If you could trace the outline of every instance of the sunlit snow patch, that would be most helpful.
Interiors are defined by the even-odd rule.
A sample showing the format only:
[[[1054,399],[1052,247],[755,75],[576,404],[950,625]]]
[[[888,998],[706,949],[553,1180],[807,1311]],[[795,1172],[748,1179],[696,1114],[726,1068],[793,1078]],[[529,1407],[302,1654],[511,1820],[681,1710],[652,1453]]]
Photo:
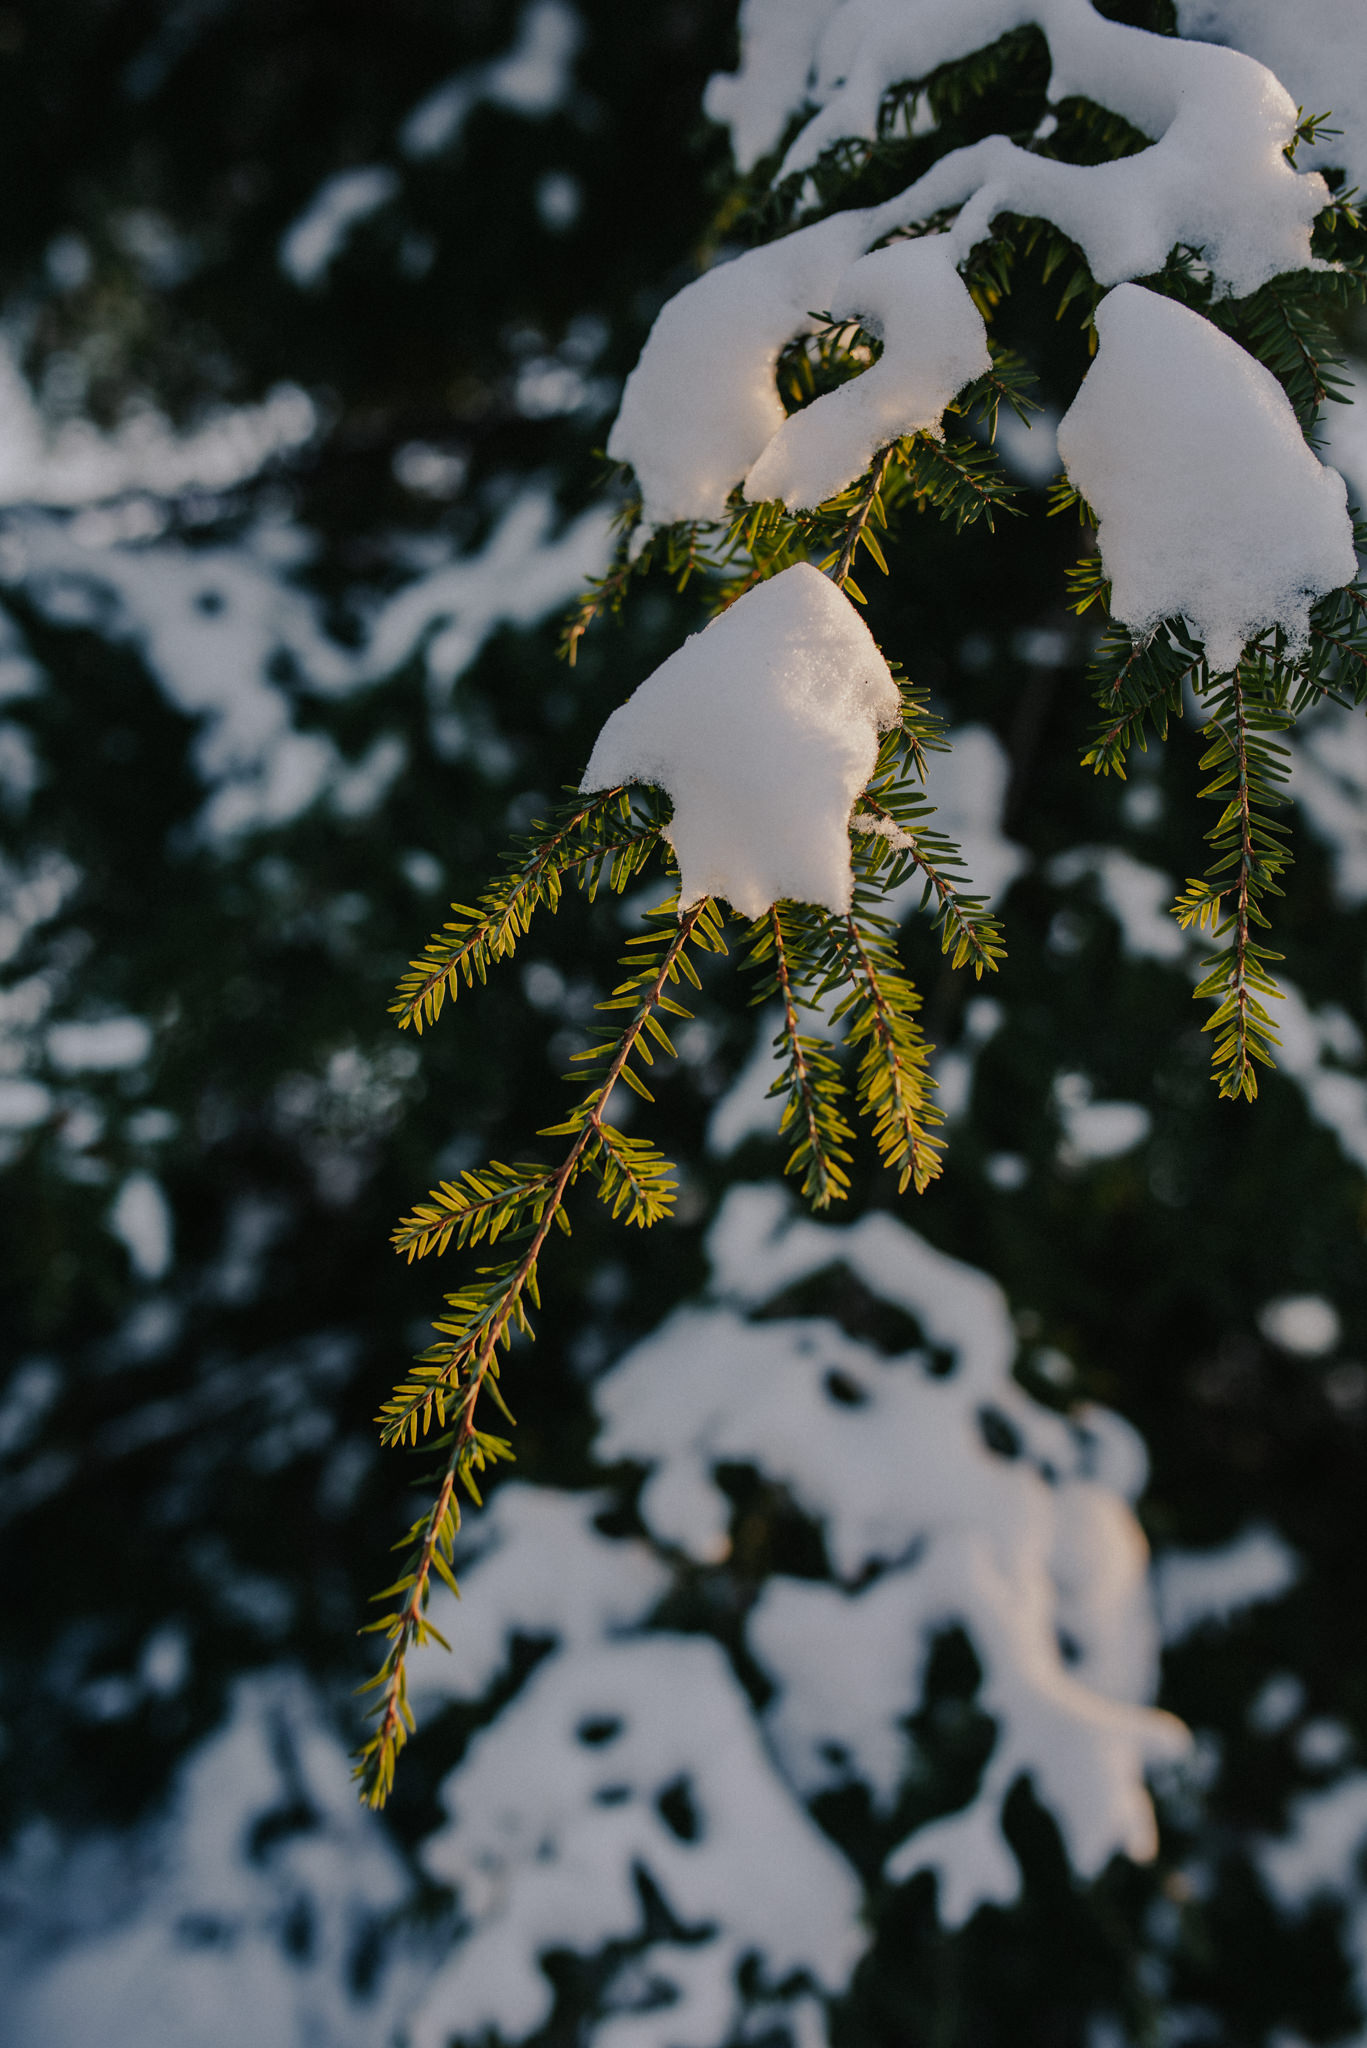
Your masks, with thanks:
[[[588,792],[631,781],[659,785],[675,802],[668,835],[680,864],[682,905],[716,894],[753,919],[781,897],[819,904],[839,913],[849,908],[852,886],[848,823],[853,802],[875,768],[879,731],[898,721],[900,693],[871,635],[852,605],[820,571],[802,563],[755,587],[674,654],[609,719],[595,745],[581,786]]]
[[[900,437],[924,432],[939,438],[944,411],[959,391],[992,367],[983,319],[957,272],[943,237],[899,241],[855,261],[839,284],[829,311],[838,319],[854,318],[884,341],[881,356],[871,368],[789,417],[773,436],[745,480],[745,496],[752,501],[781,499],[792,509],[812,508],[843,490],[863,473],[879,450]]]
[[[913,184],[878,206],[848,209],[724,262],[679,292],[662,310],[625,388],[608,453],[634,467],[641,490],[645,525],[721,518],[730,491],[752,474],[776,434],[818,442],[826,419],[869,427],[877,406],[849,395],[878,370],[817,399],[788,427],[773,376],[780,352],[837,302],[858,311],[860,259],[891,233],[950,212],[955,218],[924,265],[961,266],[1004,211],[1049,220],[1081,248],[1093,276],[1104,286],[1159,272],[1175,243],[1200,248],[1220,289],[1240,294],[1310,261],[1310,225],[1330,196],[1320,175],[1295,171],[1283,155],[1298,120],[1295,102],[1268,72],[1239,52],[1147,34],[1101,17],[1087,0],[960,0],[954,8],[885,0],[844,0],[822,25],[819,8],[804,5],[783,23],[768,3],[745,10],[742,71],[712,81],[707,104],[732,129],[745,162],[779,139],[786,114],[814,101],[818,109],[792,144],[781,174],[804,170],[841,139],[876,137],[883,94],[896,83],[923,77],[1033,21],[1045,31],[1052,58],[1051,99],[1084,95],[1156,138],[1152,147],[1103,165],[1074,165],[1031,152],[999,133],[947,153]],[[923,296],[897,293],[883,304],[885,353],[894,365],[937,343],[917,331]],[[796,503],[819,481],[815,467],[809,478],[776,478]],[[859,436],[840,444],[853,462]]]
[[[1352,580],[1357,567],[1343,481],[1309,450],[1284,390],[1271,373],[1208,321],[1174,301],[1133,285],[1121,285],[1096,310],[1099,352],[1058,432],[1059,448],[1070,479],[1099,515],[1098,538],[1116,617],[1140,635],[1173,614],[1185,614],[1204,641],[1212,671],[1232,670],[1246,639],[1276,624],[1297,644],[1306,640],[1311,599]]]
[[[1290,8],[1281,0],[1175,0],[1181,35],[1231,46],[1266,66],[1308,114],[1331,114],[1329,126],[1315,143],[1300,146],[1297,162],[1309,168],[1344,168],[1349,186],[1367,184],[1367,64],[1364,60],[1364,20],[1360,0],[1299,0]]]

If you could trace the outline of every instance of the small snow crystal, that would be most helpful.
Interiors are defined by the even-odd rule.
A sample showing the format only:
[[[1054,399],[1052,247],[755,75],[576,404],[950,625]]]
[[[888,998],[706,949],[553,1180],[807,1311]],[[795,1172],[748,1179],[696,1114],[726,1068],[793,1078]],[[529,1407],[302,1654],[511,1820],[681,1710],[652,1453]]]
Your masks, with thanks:
[[[753,501],[782,498],[791,510],[815,507],[856,480],[888,442],[919,431],[939,436],[944,410],[961,388],[991,368],[984,321],[954,266],[945,237],[896,242],[853,263],[842,279],[830,310],[839,318],[856,318],[883,339],[883,354],[872,368],[789,418],[773,437],[746,479],[745,495]]]
[[[710,894],[724,897],[745,917],[757,917],[780,897],[810,902],[840,913],[849,907],[852,889],[848,826],[851,807],[875,767],[878,731],[897,722],[900,693],[868,629],[833,582],[803,563],[758,586],[683,645],[610,717],[600,734],[581,785],[587,792],[630,781],[656,784],[674,799],[674,815],[668,834],[681,869],[681,904],[685,907]]]
[[[1099,540],[1115,616],[1140,634],[1173,614],[1185,614],[1202,638],[1213,670],[1232,669],[1247,638],[1276,624],[1303,639],[1312,599],[1352,580],[1356,564],[1344,482],[1310,452],[1283,390],[1273,375],[1200,315],[1140,287],[1126,283],[1110,293],[1097,310],[1100,351],[1059,431],[1059,449],[1070,479],[1099,514]]]

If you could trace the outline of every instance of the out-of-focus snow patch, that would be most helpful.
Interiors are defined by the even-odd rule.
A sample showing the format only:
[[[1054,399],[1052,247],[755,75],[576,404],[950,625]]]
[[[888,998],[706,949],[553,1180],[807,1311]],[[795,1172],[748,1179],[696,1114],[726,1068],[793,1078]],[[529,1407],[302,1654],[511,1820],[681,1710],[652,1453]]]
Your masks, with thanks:
[[[134,1272],[141,1279],[151,1281],[163,1278],[173,1262],[173,1220],[169,1204],[159,1181],[149,1173],[139,1171],[128,1176],[120,1188],[109,1217],[109,1229],[125,1246]]]
[[[1120,929],[1125,951],[1133,958],[1176,964],[1188,958],[1193,946],[1169,912],[1178,890],[1168,874],[1140,861],[1121,848],[1112,846],[1079,846],[1052,858],[1046,871],[1049,882],[1061,887],[1071,887],[1088,878],[1094,883],[1099,898]]]
[[[1367,1077],[1347,1070],[1349,1065],[1361,1067],[1365,1053],[1361,1033],[1351,1018],[1335,1004],[1313,1010],[1293,983],[1281,981],[1282,999],[1271,1011],[1280,1040],[1276,1064],[1301,1087],[1312,1117],[1332,1132],[1345,1156],[1367,1170]]]
[[[1265,1839],[1258,1853],[1258,1865],[1268,1889],[1284,1913],[1297,1915],[1324,1898],[1342,1903],[1348,1951],[1354,1964],[1358,2001],[1367,2004],[1367,1883],[1363,1882],[1364,1852],[1367,1848],[1367,1772],[1355,1771],[1321,1790],[1305,1792],[1290,1803],[1287,1832],[1281,1839]]]
[[[193,489],[213,491],[231,488],[258,473],[271,458],[299,450],[315,433],[318,419],[311,399],[295,385],[281,385],[258,405],[224,408],[190,432],[178,432],[163,415],[148,406],[127,416],[116,430],[106,432],[85,421],[72,421],[53,431],[43,421],[8,339],[0,339],[0,504],[77,508],[138,491],[167,496]]]
[[[1206,1625],[1225,1625],[1251,1607],[1282,1598],[1298,1581],[1302,1570],[1298,1556],[1273,1528],[1255,1523],[1226,1545],[1206,1551],[1170,1549],[1161,1555],[1154,1566],[1154,1589],[1164,1644],[1177,1644]]]
[[[820,1522],[838,1579],[821,1583],[771,1578],[748,1623],[748,1647],[776,1684],[765,1751],[754,1710],[716,1643],[650,1626],[671,1575],[642,1541],[600,1533],[601,1498],[506,1484],[471,1535],[464,1604],[437,1616],[462,1632],[459,1658],[423,1651],[414,1670],[421,1710],[486,1693],[506,1669],[514,1641],[542,1641],[544,1658],[441,1788],[449,1820],[422,1852],[430,1873],[456,1886],[468,1929],[426,1996],[412,2034],[417,2048],[437,2048],[454,2029],[493,2028],[515,2040],[545,2023],[553,1998],[542,1962],[556,1948],[588,1955],[626,1945],[591,2036],[596,2048],[706,2048],[765,2018],[817,2048],[825,2036],[813,1992],[839,1992],[865,1944],[855,1876],[809,1821],[801,1801],[828,1786],[859,1778],[887,1808],[913,1761],[906,1732],[937,1631],[965,1627],[984,1668],[983,1702],[999,1732],[982,1784],[966,1807],[914,1833],[893,1860],[894,1875],[935,1867],[947,1920],[1015,1895],[1020,1878],[999,1827],[1002,1801],[1026,1772],[1053,1809],[1079,1871],[1096,1872],[1116,1851],[1149,1854],[1154,1834],[1143,1769],[1185,1751],[1185,1731],[1150,1708],[1158,1649],[1143,1537],[1129,1503],[1145,1482],[1144,1446],[1120,1417],[1089,1407],[1066,1419],[1032,1402],[1009,1375],[1016,1341],[1004,1299],[988,1277],[943,1256],[886,1215],[837,1230],[798,1216],[781,1188],[734,1189],[708,1238],[715,1283],[725,1300],[680,1311],[596,1383],[601,1456],[647,1465],[639,1513],[654,1543],[703,1563],[725,1555],[731,1508],[717,1470],[746,1463]],[[800,1280],[838,1265],[919,1324],[925,1343],[891,1359],[814,1317],[752,1320],[748,1314]],[[787,1996],[767,1995],[762,2015],[742,1998],[737,1966],[748,1949]],[[646,1932],[637,1873],[646,1876],[689,1942]]]
[[[23,1837],[0,1870],[0,1892],[7,1902],[6,2039],[11,2048],[79,2048],[96,2039],[106,2048],[240,2048],[244,2041],[278,2044],[327,2041],[329,2048],[368,2048],[394,2031],[412,1991],[412,1961],[395,1951],[387,1920],[410,1893],[410,1883],[379,1823],[357,1804],[345,1754],[304,1682],[286,1672],[239,1680],[225,1725],[183,1766],[150,1860],[145,1839],[135,1855],[111,1838],[66,1856],[48,1837]],[[101,1900],[97,1927],[78,1924],[93,1898]]]
[[[486,1513],[470,1523],[468,1537],[480,1595],[458,1605],[447,1589],[439,1589],[432,1602],[431,1617],[448,1640],[459,1639],[459,1656],[450,1656],[437,1646],[424,1647],[412,1660],[412,1695],[420,1715],[451,1699],[479,1699],[505,1665],[510,1634],[544,1639],[566,1648],[588,1647],[644,1621],[669,1588],[671,1575],[643,1542],[628,1540],[608,1541],[599,1534],[593,1521],[610,1503],[603,1493],[570,1494],[511,1480],[500,1487]]]
[[[533,485],[518,493],[479,551],[427,570],[388,600],[372,618],[363,667],[365,675],[379,680],[415,657],[423,660],[435,698],[443,700],[455,680],[471,665],[492,633],[501,625],[531,626],[571,599],[609,562],[613,538],[612,515],[607,507],[593,507],[557,533],[555,503],[546,488]]]
[[[962,1029],[957,1043],[947,1049],[938,1049],[931,1062],[931,1072],[937,1087],[936,1103],[947,1121],[951,1122],[968,1111],[972,1097],[973,1086],[979,1054],[1005,1023],[1005,1011],[992,997],[976,996],[965,1006]]]
[[[901,698],[875,642],[850,601],[814,567],[801,563],[752,589],[663,663],[609,719],[595,745],[581,787],[591,791],[630,781],[659,785],[675,800],[667,835],[679,861],[683,907],[717,894],[747,918],[757,918],[780,897],[818,904],[838,913],[848,909],[853,885],[848,830],[851,806],[875,767],[879,731],[898,721]]]
[[[1293,982],[1280,978],[1281,999],[1271,1005],[1271,1018],[1281,1041],[1276,1053],[1276,1068],[1300,1088],[1313,1119],[1332,1132],[1346,1158],[1367,1170],[1367,1049],[1355,1021],[1335,1003],[1313,1008]],[[1192,981],[1200,978],[1207,945],[1182,931],[1163,909],[1176,892],[1171,878],[1116,847],[1073,848],[1050,861],[1048,879],[1066,887],[1090,876],[1104,904],[1119,925],[1129,954],[1180,967]],[[1340,872],[1354,873],[1355,850],[1360,844],[1367,878],[1367,835],[1345,796],[1334,844],[1344,854]],[[1295,785],[1301,797],[1308,774],[1303,746],[1298,750]],[[1346,735],[1349,760],[1357,726]]]
[[[292,693],[273,677],[282,663],[303,692],[328,698],[374,686],[412,658],[424,661],[432,684],[434,717],[440,717],[450,687],[501,625],[531,626],[573,597],[605,564],[611,548],[611,518],[605,508],[591,509],[557,533],[554,504],[544,487],[534,486],[514,498],[482,548],[424,571],[376,608],[360,650],[345,649],[323,631],[316,604],[294,577],[310,550],[309,538],[292,527],[263,523],[235,546],[194,547],[164,538],[133,546],[102,538],[83,545],[79,524],[36,514],[10,520],[0,573],[58,623],[88,624],[139,647],[172,705],[201,722],[193,754],[208,793],[198,829],[210,843],[230,842],[251,830],[287,822],[326,796],[344,817],[364,816],[380,802],[407,758],[398,734],[381,734],[360,762],[347,762],[327,735],[296,728]],[[0,889],[0,953],[5,946],[5,907]]]
[[[493,105],[531,119],[545,119],[564,105],[571,87],[573,62],[583,36],[578,14],[563,0],[532,0],[520,16],[516,41],[503,56],[458,72],[424,98],[407,117],[400,131],[400,147],[412,159],[427,159],[455,146],[470,115],[480,104]]]
[[[1311,1294],[1282,1296],[1268,1302],[1258,1313],[1258,1326],[1269,1340],[1296,1356],[1320,1358],[1335,1348],[1341,1336],[1341,1321],[1333,1305],[1322,1296]]]
[[[1091,1080],[1087,1075],[1071,1071],[1056,1076],[1052,1091],[1053,1103],[1064,1132],[1058,1154],[1061,1166],[1074,1170],[1098,1160],[1122,1156],[1145,1142],[1153,1122],[1150,1112],[1140,1104],[1121,1101],[1094,1101]]]
[[[941,1874],[941,1915],[957,1924],[982,1901],[1014,1898],[1020,1877],[999,1830],[1000,1803],[1026,1770],[1056,1812],[1078,1869],[1095,1872],[1118,1850],[1149,1855],[1154,1839],[1142,1768],[1184,1750],[1184,1732],[1140,1703],[1153,1696],[1155,1637],[1146,1588],[1144,1540],[1115,1478],[1142,1484],[1143,1456],[1123,1423],[1094,1411],[1071,1424],[1033,1404],[1007,1375],[1015,1340],[1001,1295],[986,1277],[937,1253],[887,1216],[839,1230],[797,1218],[779,1189],[733,1190],[709,1238],[717,1285],[757,1304],[807,1274],[844,1264],[882,1299],[904,1308],[951,1360],[917,1351],[889,1360],[825,1322],[805,1318],[752,1323],[731,1307],[681,1310],[597,1384],[601,1455],[649,1464],[639,1511],[654,1536],[702,1562],[726,1555],[731,1508],[715,1474],[724,1465],[752,1465],[820,1523],[840,1585],[771,1580],[751,1617],[750,1648],[781,1689],[770,1716],[781,1762],[804,1795],[857,1776],[890,1805],[909,1761],[903,1722],[920,1694],[929,1644],[940,1628],[963,1625],[985,1670],[984,1704],[998,1721],[998,1747],[971,1806],[911,1837],[889,1865],[897,1878],[929,1866]],[[886,1568],[868,1590],[852,1591],[875,1566]],[[1058,1643],[1066,1636],[1074,1663],[1066,1669]]]
[[[995,445],[1005,468],[1020,481],[1040,489],[1058,475],[1061,467],[1057,442],[1059,414],[1050,407],[1031,414],[1023,421],[1005,404],[998,415]]]
[[[683,1926],[708,1930],[692,1942],[655,1940],[609,1994],[614,2011],[593,2032],[599,2048],[706,2048],[733,2035],[743,2009],[736,1975],[746,1954],[757,1956],[770,1983],[800,1973],[807,1989],[841,1990],[868,1939],[858,1920],[862,1892],[854,1873],[794,1800],[765,1753],[759,1728],[719,1646],[706,1638],[657,1637],[579,1651],[546,1664],[492,1727],[478,1735],[442,1793],[451,1822],[426,1843],[423,1860],[432,1875],[456,1885],[474,1927],[429,1988],[411,2031],[414,2048],[443,2048],[454,2032],[524,2037],[550,2018],[554,1995],[539,1958],[553,1948],[592,1952],[645,1933],[637,1870],[645,1873]]]
[[[1325,406],[1319,424],[1327,459],[1346,478],[1351,498],[1360,509],[1367,503],[1367,364],[1360,358],[1351,356],[1346,359],[1348,404],[1330,403]]]
[[[990,906],[1000,903],[1013,881],[1030,864],[1027,850],[1004,834],[1001,821],[1010,778],[1010,762],[997,736],[986,726],[972,724],[951,730],[949,751],[931,755],[926,792],[936,806],[933,828],[947,835],[963,852],[967,890],[986,899]],[[889,900],[895,914],[907,917],[920,902],[923,885],[914,878]]]
[[[50,1091],[39,1082],[21,1078],[0,1077],[0,1132],[21,1131],[34,1128],[46,1121],[53,1111],[53,1099]]]
[[[396,197],[400,182],[397,172],[389,165],[361,166],[332,175],[321,185],[301,215],[289,226],[279,245],[280,266],[301,289],[321,282],[356,227]]]
[[[1367,901],[1367,719],[1361,709],[1327,704],[1301,717],[1289,745],[1292,760],[1290,790],[1312,831],[1329,852],[1334,897],[1343,908],[1352,909]],[[1367,418],[1367,385],[1363,388],[1364,414]]]
[[[64,855],[52,850],[37,851],[22,865],[9,861],[0,853],[0,965],[16,957],[31,934],[56,917],[81,882],[81,873]],[[0,1007],[0,1032],[4,1023],[4,1010]]]
[[[148,1058],[153,1041],[151,1028],[144,1019],[131,1016],[116,1016],[93,1022],[70,1021],[53,1025],[47,1033],[46,1045],[48,1058],[53,1067],[62,1074],[124,1071],[141,1065]]]
[[[1102,301],[1096,312],[1100,349],[1058,431],[1059,449],[1070,479],[1098,514],[1098,542],[1112,589],[1111,612],[1140,636],[1174,614],[1184,614],[1204,641],[1212,671],[1232,670],[1247,639],[1276,623],[1297,643],[1306,640],[1311,599],[1352,580],[1357,565],[1343,479],[1313,456],[1282,387],[1272,373],[1197,312],[1134,284],[1122,284]]]

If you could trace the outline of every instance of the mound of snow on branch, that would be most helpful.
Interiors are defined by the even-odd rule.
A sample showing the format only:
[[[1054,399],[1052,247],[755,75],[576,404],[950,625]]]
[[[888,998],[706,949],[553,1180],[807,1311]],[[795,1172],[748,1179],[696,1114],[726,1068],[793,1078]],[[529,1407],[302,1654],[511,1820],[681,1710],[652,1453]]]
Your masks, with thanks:
[[[1367,184],[1367,63],[1364,59],[1367,25],[1359,0],[1300,0],[1291,8],[1281,0],[1175,0],[1182,36],[1226,45],[1245,52],[1272,71],[1307,114],[1331,114],[1331,122],[1314,144],[1302,146],[1296,160],[1307,167],[1344,169],[1350,186]]]
[[[985,326],[940,237],[897,242],[860,259],[847,271],[830,310],[837,319],[854,318],[884,341],[883,353],[871,368],[828,395],[822,403],[800,409],[779,428],[746,478],[745,495],[753,501],[780,498],[792,509],[812,509],[862,476],[878,451],[893,440],[923,431],[939,438],[944,410],[963,387],[991,369]]]
[[[878,732],[898,722],[900,693],[869,631],[849,601],[818,570],[801,563],[747,593],[661,665],[609,719],[598,737],[581,786],[586,792],[635,781],[661,786],[675,803],[669,836],[680,866],[683,907],[712,894],[724,898],[745,917],[757,917],[780,898],[811,902],[841,913],[850,907],[852,884],[848,827],[852,805],[876,766]]]
[[[961,266],[1003,212],[1047,219],[1080,247],[1095,278],[1105,286],[1156,273],[1179,242],[1201,251],[1221,290],[1244,295],[1279,273],[1309,265],[1311,224],[1330,196],[1320,174],[1295,170],[1283,155],[1297,122],[1297,105],[1269,71],[1238,51],[1158,36],[1104,19],[1084,0],[849,0],[828,9],[805,4],[789,18],[777,0],[760,1],[744,14],[742,69],[710,85],[708,108],[731,125],[743,164],[773,145],[797,107],[817,105],[786,157],[782,175],[801,172],[842,139],[875,138],[883,94],[1033,23],[1045,33],[1052,59],[1051,99],[1083,96],[1121,115],[1156,140],[1133,156],[1096,165],[1067,164],[996,134],[947,153],[907,189],[878,206],[844,211],[724,263],[667,303],[626,386],[608,452],[637,472],[646,525],[721,518],[730,492],[749,477],[749,495],[780,494],[759,459],[786,426],[773,375],[783,346],[815,328],[814,314],[835,307],[877,321],[884,275],[860,267],[863,254],[897,231],[952,212],[938,262]],[[877,403],[853,400],[848,385],[813,402],[804,437],[832,436],[847,478]],[[882,339],[895,364],[925,345],[915,330],[925,314],[923,290],[887,299]],[[776,453],[773,462],[790,503],[803,500]]]
[[[1129,283],[1110,293],[1097,309],[1099,352],[1057,434],[1068,477],[1098,513],[1100,553],[1112,587],[1111,612],[1139,635],[1173,614],[1184,613],[1202,639],[1212,671],[1232,670],[1247,639],[1276,624],[1303,641],[1312,599],[1353,579],[1356,561],[1343,479],[1313,456],[1277,379],[1209,321],[1171,300]]]

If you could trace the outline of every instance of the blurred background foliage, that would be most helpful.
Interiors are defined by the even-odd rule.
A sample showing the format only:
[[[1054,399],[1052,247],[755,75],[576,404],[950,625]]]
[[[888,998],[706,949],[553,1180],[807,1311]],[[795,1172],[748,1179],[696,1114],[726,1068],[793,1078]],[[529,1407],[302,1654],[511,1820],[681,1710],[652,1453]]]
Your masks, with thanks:
[[[137,1827],[247,1670],[299,1664],[355,1739],[363,1607],[410,1512],[403,1458],[377,1454],[372,1416],[438,1307],[433,1273],[394,1260],[388,1230],[437,1172],[504,1155],[561,1112],[560,1072],[623,940],[615,906],[568,902],[507,970],[415,1044],[385,1014],[392,983],[453,895],[468,902],[507,839],[580,773],[601,719],[703,616],[658,576],[564,668],[554,646],[573,588],[519,609],[517,556],[471,645],[453,689],[428,658],[454,607],[436,602],[386,667],[379,625],[399,593],[458,559],[489,561],[502,521],[544,501],[543,547],[602,498],[600,449],[620,385],[659,306],[710,249],[728,174],[722,137],[697,112],[705,78],[736,59],[732,0],[584,0],[577,14],[464,0],[47,0],[0,8],[0,337],[11,361],[0,414],[0,768],[0,1459],[6,1597],[0,1617],[0,1823],[12,1848]],[[1010,959],[989,989],[950,975],[915,916],[904,945],[961,1099],[944,1180],[899,1204],[861,1147],[852,1210],[891,1205],[936,1245],[993,1273],[1016,1310],[1022,1380],[1047,1399],[1101,1398],[1139,1425],[1154,1460],[1143,1516],[1155,1545],[1207,1546],[1269,1523],[1303,1561],[1296,1588],[1172,1649],[1162,1699],[1200,1732],[1204,1777],[1168,1804],[1161,1862],[1079,1888],[1026,1792],[1013,1813],[1027,1899],[939,1934],[927,1880],[879,1892],[880,1938],[836,2031],[845,2043],[1099,2043],[1094,2014],[1116,2010],[1139,2042],[1331,2040],[1356,2023],[1337,1905],[1279,1920],[1248,1857],[1294,1793],[1345,1770],[1367,1728],[1363,1171],[1294,1077],[1270,1077],[1255,1108],[1217,1101],[1181,960],[1136,956],[1090,865],[1050,864],[1075,847],[1113,847],[1180,880],[1202,863],[1195,734],[1179,729],[1124,788],[1085,773],[1087,633],[1061,606],[1077,529],[1047,519],[1039,464],[995,537],[920,521],[870,601],[873,629],[957,727],[984,727],[996,742],[955,785],[948,823],[1018,873],[1004,899]],[[708,1149],[708,1120],[753,1049],[744,982],[720,967],[654,1126],[683,1171],[679,1220],[638,1240],[588,1212],[553,1257],[540,1342],[509,1373],[522,1475],[577,1486],[590,1478],[588,1379],[702,1281],[701,1231],[730,1179],[778,1171],[771,1140]],[[1334,885],[1336,849],[1302,822],[1280,926],[1296,986],[1345,1020],[1322,1070],[1359,1072],[1367,907]],[[734,1560],[700,1577],[685,1625],[727,1633],[766,1572],[800,1559],[808,1535],[780,1496],[740,1483]],[[169,446],[270,402],[291,428],[239,476],[161,483],[136,427]],[[404,1855],[436,1822],[435,1791],[474,1720],[449,1713],[408,1750],[386,1824]],[[1085,367],[1084,339],[1025,272],[1011,326],[1057,410]],[[365,171],[369,203],[314,270],[281,255],[327,181]],[[125,450],[115,488],[43,484],[21,377],[58,447]],[[1314,1357],[1274,1341],[1257,1317],[1269,1300],[1311,1294],[1333,1303],[1340,1334]],[[217,661],[268,693],[263,739],[213,753],[228,703],[196,685]],[[953,1771],[974,1676],[950,1645],[934,1672],[944,1770]],[[1069,1139],[1087,1103],[1139,1105],[1140,1141],[1107,1157]],[[269,750],[285,735],[326,747],[327,773],[271,793]],[[851,1800],[822,1816],[874,1879],[878,1858],[868,1817]],[[539,88],[532,38],[575,21],[562,91]],[[811,1306],[867,1329],[872,1304],[835,1277]],[[1298,1687],[1290,1715],[1267,1730],[1248,1711],[1276,1673]],[[61,1031],[141,1019],[131,1058]],[[569,1972],[553,2038],[570,2041],[592,1985]],[[222,787],[252,784],[242,823],[206,810]],[[1197,1845],[1210,1879],[1200,1893],[1173,1878]],[[5,1892],[10,1930],[28,1926],[19,1880]]]

